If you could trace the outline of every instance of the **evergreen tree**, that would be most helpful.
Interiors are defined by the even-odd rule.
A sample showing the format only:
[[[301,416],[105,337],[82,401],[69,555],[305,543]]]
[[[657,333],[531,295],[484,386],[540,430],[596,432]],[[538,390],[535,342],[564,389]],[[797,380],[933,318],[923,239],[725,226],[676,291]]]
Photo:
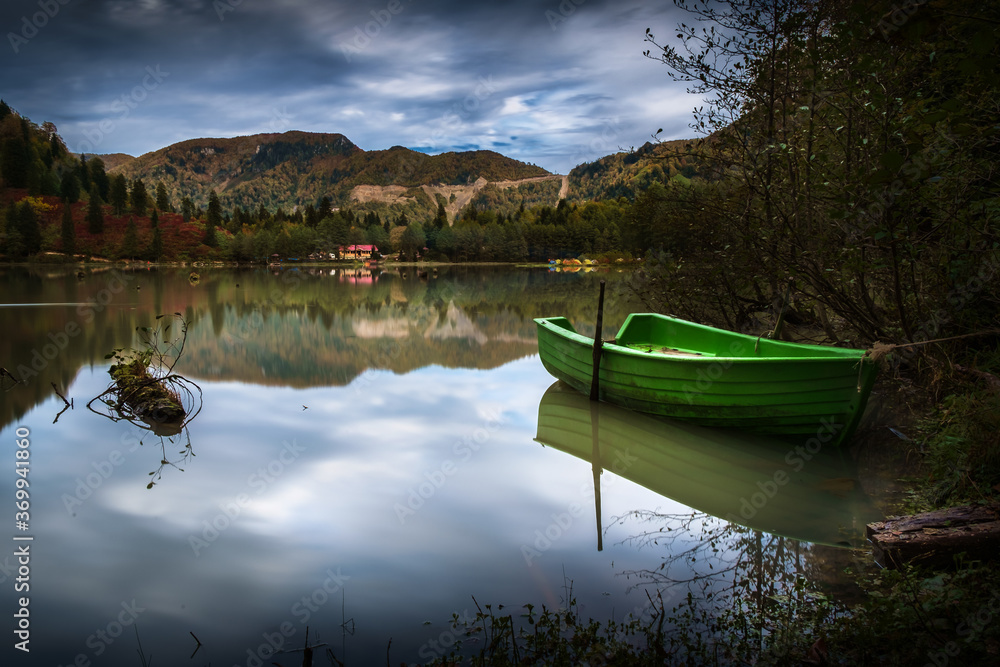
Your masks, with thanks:
[[[137,228],[133,217],[130,215],[120,250],[121,256],[126,258],[133,259],[138,253]]]
[[[123,215],[126,210],[128,202],[128,185],[127,181],[123,175],[119,174],[112,179],[109,204],[110,202],[113,214],[119,216]]]
[[[60,185],[60,194],[62,198],[67,200],[71,203],[76,203],[80,197],[80,185],[75,171],[66,171],[62,177]]]
[[[245,225],[248,226],[252,224],[252,220],[250,214],[245,208],[239,206],[235,206],[227,228],[230,232],[234,234],[241,231]]]
[[[447,225],[447,214],[443,202],[439,201],[437,212],[433,221],[433,226],[439,230]]]
[[[0,173],[6,186],[14,188],[28,188],[29,173],[32,160],[32,153],[29,142],[18,133],[7,137],[0,144]],[[11,116],[11,120],[16,121],[16,117]],[[5,130],[9,122],[4,124]]]
[[[36,157],[30,162],[28,166],[26,187],[29,195],[32,197],[51,193],[45,191],[44,176],[49,173],[42,161]]]
[[[89,164],[90,180],[97,188],[101,201],[105,202],[109,202],[110,196],[110,180],[106,173],[103,161],[99,158],[93,158],[87,163]]]
[[[211,247],[217,247],[218,243],[216,227],[221,225],[223,221],[221,211],[221,206],[217,194],[214,190],[210,194],[206,217],[206,231],[202,242]]]
[[[151,213],[150,218],[151,227],[154,228],[158,227],[158,212],[156,208],[154,208]]]
[[[53,159],[58,159],[63,157],[68,153],[65,146],[55,129],[55,125],[52,125],[52,132],[49,141],[49,153]]]
[[[332,202],[328,196],[323,196],[320,202],[317,214],[318,220],[322,220],[332,215]]]
[[[25,252],[23,241],[19,229],[19,225],[17,205],[12,201],[8,206],[5,217],[5,245],[4,250],[7,255],[14,259],[24,258]]]
[[[98,192],[98,187],[95,182],[91,188],[87,215],[88,233],[95,235],[102,234],[104,225],[104,216],[101,204],[101,199]]]
[[[213,190],[210,195],[206,215],[207,221],[216,226],[222,225],[222,211],[220,202],[215,191]]]
[[[216,227],[210,223],[206,223],[206,230],[202,242],[209,247],[214,248],[218,246],[218,240]]]
[[[165,185],[162,181],[156,184],[155,205],[156,209],[165,212],[173,212]]]
[[[311,203],[305,207],[304,220],[307,227],[315,228],[320,219],[316,210]]]
[[[189,222],[195,215],[195,207],[192,200],[186,196],[182,200],[181,209],[182,218],[184,222]]]
[[[38,253],[41,249],[42,239],[41,232],[35,211],[31,204],[25,201],[18,208],[18,226],[24,246],[25,254],[32,255]]]
[[[203,239],[203,243],[208,246],[213,248],[217,247],[218,243],[216,227],[222,224],[221,205],[214,189],[210,195],[206,217],[206,230]]]
[[[130,192],[130,200],[133,213],[138,216],[145,216],[148,205],[148,194],[142,179],[136,179],[132,184]]]
[[[81,155],[79,160],[74,167],[74,171],[81,192],[85,192],[89,191],[92,180],[89,168],[85,155]]]
[[[61,229],[62,248],[64,253],[72,257],[75,251],[75,228],[72,215],[72,208],[69,200],[65,198]]]
[[[159,227],[154,227],[152,239],[146,255],[153,261],[157,261],[163,256],[163,243],[161,231]]]

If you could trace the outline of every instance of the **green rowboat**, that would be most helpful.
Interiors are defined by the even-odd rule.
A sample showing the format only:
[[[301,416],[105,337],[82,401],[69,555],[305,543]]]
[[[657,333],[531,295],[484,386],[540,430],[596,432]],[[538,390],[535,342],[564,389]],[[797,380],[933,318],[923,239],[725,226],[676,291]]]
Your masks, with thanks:
[[[689,421],[700,425],[741,429],[748,432],[818,440],[818,444],[841,444],[850,438],[859,423],[875,379],[877,367],[861,350],[792,343],[739,334],[656,314],[629,314],[614,340],[602,344],[598,379],[600,399],[637,411]],[[594,340],[577,333],[566,317],[536,318],[540,359],[548,372],[580,392],[590,393],[593,372]]]

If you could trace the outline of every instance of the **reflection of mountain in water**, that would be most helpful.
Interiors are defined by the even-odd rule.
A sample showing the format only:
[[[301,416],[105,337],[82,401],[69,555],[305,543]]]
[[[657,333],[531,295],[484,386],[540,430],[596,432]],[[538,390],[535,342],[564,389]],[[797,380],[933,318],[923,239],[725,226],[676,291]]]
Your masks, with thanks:
[[[473,340],[480,345],[485,345],[489,340],[488,336],[459,309],[451,301],[444,313],[444,319],[431,324],[424,334],[425,338],[437,340],[460,339]]]
[[[546,392],[539,405],[537,441],[596,464],[598,474],[601,467],[694,509],[760,531],[815,543],[840,546],[855,546],[865,543],[864,525],[879,518],[873,504],[862,491],[840,451],[820,448],[817,452],[806,450],[793,440],[778,440],[748,435],[735,431],[700,427],[637,413],[611,404],[590,402],[588,398],[557,381]]]
[[[432,364],[448,367],[493,368],[536,352],[533,322],[510,312],[478,317],[475,322],[451,302],[446,306],[407,305],[391,304],[381,307],[376,318],[371,313],[317,313],[315,307],[267,313],[256,312],[240,315],[229,306],[216,316],[221,323],[218,336],[203,320],[190,328],[189,346],[181,365],[182,371],[195,377],[292,386],[346,385],[367,369],[383,369],[402,374]]]
[[[345,385],[367,369],[386,369],[400,374],[431,364],[449,367],[492,368],[536,352],[534,316],[568,315],[583,333],[593,329],[597,281],[604,277],[613,285],[618,275],[561,275],[508,268],[443,267],[432,277],[408,268],[390,274],[376,270],[296,269],[213,270],[199,267],[200,279],[195,285],[187,280],[192,269],[135,270],[87,269],[79,278],[75,269],[0,268],[0,304],[79,304],[83,305],[0,307],[0,365],[26,380],[10,391],[0,391],[0,425],[9,423],[54,394],[50,383],[66,389],[83,365],[106,365],[105,355],[115,348],[134,346],[136,326],[153,326],[158,314],[180,312],[190,324],[187,347],[178,370],[194,378],[294,386]],[[621,322],[628,310],[624,299],[608,300],[605,322]]]

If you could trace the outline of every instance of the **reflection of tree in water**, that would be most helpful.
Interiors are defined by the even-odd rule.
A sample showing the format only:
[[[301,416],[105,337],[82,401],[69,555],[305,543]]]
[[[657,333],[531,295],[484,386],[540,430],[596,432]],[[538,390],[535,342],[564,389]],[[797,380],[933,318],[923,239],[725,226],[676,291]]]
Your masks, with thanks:
[[[807,543],[750,529],[700,512],[670,514],[641,510],[616,518],[619,524],[636,521],[649,527],[626,541],[630,544],[665,551],[658,568],[622,572],[636,586],[656,586],[662,598],[663,646],[673,660],[699,664],[788,664],[797,661],[815,664],[825,661],[824,625],[847,613],[847,604],[860,597],[861,590],[836,575],[858,564],[857,551]]]
[[[195,456],[191,442],[189,429],[185,426],[181,433],[173,435],[158,435],[154,433],[139,441],[141,446],[147,444],[145,440],[151,436],[159,439],[160,453],[160,461],[157,469],[149,473],[150,479],[146,488],[151,489],[161,478],[165,468],[172,467],[184,473],[182,465],[186,465],[189,460]],[[170,458],[178,446],[183,446],[178,452],[180,457],[171,462]],[[150,447],[155,449],[155,444]]]

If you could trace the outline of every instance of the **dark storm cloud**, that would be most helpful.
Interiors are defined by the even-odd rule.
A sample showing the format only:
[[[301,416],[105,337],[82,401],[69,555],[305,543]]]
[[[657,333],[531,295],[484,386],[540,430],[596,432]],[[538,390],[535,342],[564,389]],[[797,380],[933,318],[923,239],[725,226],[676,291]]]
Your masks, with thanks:
[[[664,137],[691,135],[686,126],[695,101],[669,80],[662,67],[642,56],[645,27],[668,29],[677,21],[668,4],[580,0],[470,3],[426,0],[378,0],[356,3],[309,0],[13,0],[0,8],[0,26],[6,38],[0,49],[0,93],[9,104],[37,122],[53,121],[74,151],[144,153],[184,139],[205,136],[228,136],[295,129],[342,133],[364,149],[380,149],[399,144],[434,153],[471,147],[502,148],[505,154],[560,172],[626,146],[642,144],[660,126]]]

